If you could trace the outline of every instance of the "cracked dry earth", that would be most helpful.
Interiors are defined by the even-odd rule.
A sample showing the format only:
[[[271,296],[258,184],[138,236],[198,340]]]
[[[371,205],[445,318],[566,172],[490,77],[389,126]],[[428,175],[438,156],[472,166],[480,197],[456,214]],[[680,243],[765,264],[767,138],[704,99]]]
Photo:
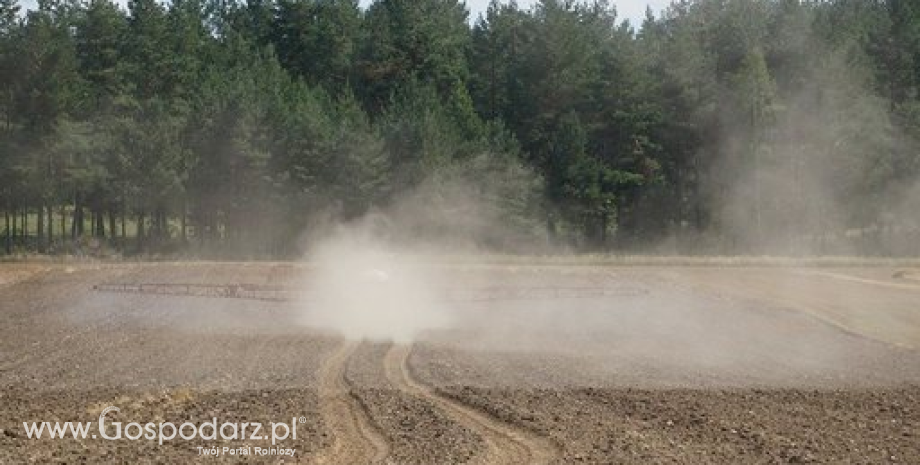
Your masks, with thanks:
[[[474,463],[920,463],[920,283],[915,270],[863,267],[816,269],[681,267],[444,266],[443,272],[455,286],[497,285],[530,289],[584,285],[608,290],[601,295],[548,294],[452,304],[452,325],[427,332],[413,344],[346,340],[303,322],[300,304],[224,298],[94,292],[94,284],[113,283],[265,284],[310,285],[311,267],[282,263],[159,263],[153,264],[45,265],[0,264],[0,463],[175,463],[215,461],[199,455],[198,448],[216,444],[202,439],[173,441],[27,438],[22,421],[94,421],[107,405],[121,408],[108,419],[123,422],[288,422],[298,417],[297,437],[280,441],[277,446],[296,449],[295,457],[222,456],[220,461],[383,464]],[[218,447],[270,447],[270,440],[217,440]]]

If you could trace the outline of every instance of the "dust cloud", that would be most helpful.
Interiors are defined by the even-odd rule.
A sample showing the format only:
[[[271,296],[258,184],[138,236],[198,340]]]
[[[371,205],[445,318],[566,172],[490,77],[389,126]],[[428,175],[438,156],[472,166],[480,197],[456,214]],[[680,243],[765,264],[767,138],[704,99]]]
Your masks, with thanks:
[[[336,331],[348,339],[398,342],[403,343],[411,342],[423,331],[445,327],[451,321],[448,309],[438,297],[437,292],[441,285],[437,275],[427,271],[410,257],[406,250],[397,251],[395,247],[376,236],[368,225],[374,222],[362,221],[354,224],[337,226],[328,238],[315,244],[310,254],[311,270],[303,303],[302,324]]]
[[[900,160],[892,154],[910,154],[915,148],[910,137],[899,130],[888,103],[872,90],[871,77],[858,71],[845,53],[834,51],[808,70],[806,83],[794,92],[785,94],[770,94],[757,110],[757,117],[729,113],[724,118],[723,131],[710,148],[718,154],[708,173],[708,196],[713,216],[707,236],[726,254],[802,256],[912,256],[920,252],[920,219],[916,206],[920,200],[920,181],[900,175],[911,172],[909,159]],[[749,104],[738,104],[749,113],[753,111]]]
[[[305,236],[305,259],[311,271],[303,283],[304,290],[302,323],[309,326],[331,329],[349,338],[381,341],[412,342],[423,332],[447,328],[453,320],[445,294],[450,283],[444,267],[437,265],[458,256],[476,256],[484,252],[517,250],[545,243],[545,232],[531,214],[536,179],[532,172],[507,161],[490,161],[484,154],[457,165],[447,166],[391,200],[387,206],[346,222],[328,221],[313,225]],[[501,169],[483,166],[497,163]]]

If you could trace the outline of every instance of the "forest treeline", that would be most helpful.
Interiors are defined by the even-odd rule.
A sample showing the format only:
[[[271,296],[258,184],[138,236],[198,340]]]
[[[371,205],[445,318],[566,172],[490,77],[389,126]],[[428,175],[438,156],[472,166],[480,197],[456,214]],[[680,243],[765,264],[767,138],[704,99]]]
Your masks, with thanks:
[[[355,0],[129,0],[125,9],[109,0],[39,0],[36,10],[23,11],[16,0],[0,0],[0,208],[4,213],[1,251],[82,252],[89,246],[129,252],[180,251],[282,256],[297,252],[298,244],[324,222],[353,220],[375,211],[397,211],[409,224],[404,234],[463,232],[477,246],[507,251],[542,243],[582,250],[663,250],[675,253],[758,253],[781,252],[910,254],[920,253],[920,6],[914,0],[680,0],[638,25],[619,20],[613,3],[542,0],[529,9],[495,1],[480,18],[470,18],[466,6],[458,0],[378,0],[363,10]],[[432,211],[441,223],[423,221]]]

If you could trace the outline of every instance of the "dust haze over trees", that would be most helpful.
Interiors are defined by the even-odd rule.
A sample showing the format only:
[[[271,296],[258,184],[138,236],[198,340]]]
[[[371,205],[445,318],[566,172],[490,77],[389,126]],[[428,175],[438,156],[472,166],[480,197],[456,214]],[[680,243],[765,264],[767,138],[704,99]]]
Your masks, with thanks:
[[[35,11],[22,11],[16,0],[0,0],[0,196],[2,251],[81,252],[91,245],[127,252],[178,252],[278,256],[295,253],[299,238],[311,235],[320,219],[346,221],[395,206],[405,199],[439,208],[450,230],[476,221],[503,222],[501,231],[472,228],[475,245],[507,252],[542,243],[574,250],[641,250],[674,253],[828,253],[901,255],[920,253],[920,6],[909,0],[680,0],[638,25],[619,20],[613,3],[543,0],[530,9],[494,2],[483,16],[473,19],[458,0],[379,0],[363,11],[356,0],[129,1],[126,10],[108,0],[42,0]],[[457,190],[478,207],[451,209],[449,198]]]

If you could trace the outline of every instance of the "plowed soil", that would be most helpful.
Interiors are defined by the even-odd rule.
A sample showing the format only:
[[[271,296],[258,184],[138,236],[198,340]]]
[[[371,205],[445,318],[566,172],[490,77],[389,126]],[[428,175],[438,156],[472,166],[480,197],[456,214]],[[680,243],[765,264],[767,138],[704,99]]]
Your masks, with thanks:
[[[295,457],[221,455],[221,461],[328,463],[920,463],[920,283],[918,270],[876,266],[793,268],[743,266],[632,266],[628,267],[455,265],[432,267],[450,283],[451,325],[423,333],[414,343],[348,340],[303,321],[303,302],[102,292],[92,287],[108,283],[169,283],[309,287],[313,267],[284,263],[24,264],[0,263],[0,463],[212,462],[199,448],[272,447],[271,441],[246,438],[223,440],[109,440],[101,438],[29,438],[22,422],[95,422],[103,408],[118,406],[108,421],[133,422],[297,422],[297,435],[275,445],[296,450]]]

